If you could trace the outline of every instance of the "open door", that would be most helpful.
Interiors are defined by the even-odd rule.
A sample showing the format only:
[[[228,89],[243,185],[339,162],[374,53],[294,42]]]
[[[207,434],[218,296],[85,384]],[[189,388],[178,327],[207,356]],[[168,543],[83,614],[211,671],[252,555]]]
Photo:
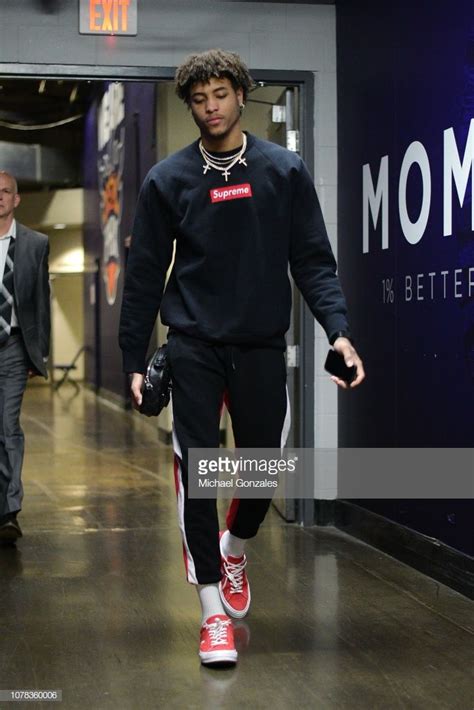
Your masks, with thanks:
[[[299,136],[299,92],[297,86],[259,86],[249,97],[245,114],[244,127],[260,137],[274,142],[294,152],[299,152],[300,145]],[[290,327],[286,336],[287,346],[287,384],[292,416],[292,422],[286,446],[293,448],[302,446],[301,412],[299,366],[301,351],[300,326],[302,302],[301,296],[290,275],[292,286],[292,306]],[[295,522],[297,515],[297,504],[296,500],[274,499],[273,504],[286,521]]]

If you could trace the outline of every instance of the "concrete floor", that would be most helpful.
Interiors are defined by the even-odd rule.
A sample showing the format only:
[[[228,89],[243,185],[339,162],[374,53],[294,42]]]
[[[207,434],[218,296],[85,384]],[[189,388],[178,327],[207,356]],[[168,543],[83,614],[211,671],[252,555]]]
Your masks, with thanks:
[[[313,708],[317,710],[474,709],[474,602],[333,528],[307,529],[285,525],[272,509],[258,537],[247,547],[254,603],[248,618],[235,624],[240,660],[236,669],[213,670],[200,667],[198,656],[199,611],[195,591],[185,581],[176,517],[170,450],[158,444],[151,420],[115,410],[85,391],[74,397],[74,388],[67,384],[54,396],[48,387],[34,387],[27,391],[22,419],[27,441],[24,508],[20,521],[25,535],[15,548],[0,548],[0,689],[62,689],[63,704],[15,703],[12,707],[53,707],[99,709],[272,709]]]

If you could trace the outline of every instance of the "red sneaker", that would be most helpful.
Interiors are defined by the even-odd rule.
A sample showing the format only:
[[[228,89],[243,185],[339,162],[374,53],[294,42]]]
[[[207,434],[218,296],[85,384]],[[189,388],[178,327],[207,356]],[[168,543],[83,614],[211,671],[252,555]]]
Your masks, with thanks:
[[[229,615],[235,618],[241,618],[245,617],[249,609],[251,600],[250,588],[245,568],[247,564],[247,559],[245,555],[239,558],[224,556],[221,543],[223,532],[220,532],[221,567],[222,574],[222,578],[219,584],[219,592],[222,603],[225,609]]]
[[[238,655],[235,648],[233,628],[231,620],[227,615],[217,614],[208,618],[201,627],[199,656],[202,664],[227,663],[236,663]]]

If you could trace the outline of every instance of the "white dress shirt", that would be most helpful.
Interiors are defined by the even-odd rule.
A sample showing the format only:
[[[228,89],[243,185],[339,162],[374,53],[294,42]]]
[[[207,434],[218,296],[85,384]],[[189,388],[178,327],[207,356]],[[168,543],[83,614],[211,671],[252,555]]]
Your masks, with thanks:
[[[14,219],[12,223],[11,227],[8,233],[2,237],[0,237],[0,283],[3,279],[3,276],[5,267],[6,259],[10,243],[11,238],[16,238],[16,220]],[[16,316],[15,307],[13,303],[12,308],[11,327],[18,327],[19,325],[18,320]]]

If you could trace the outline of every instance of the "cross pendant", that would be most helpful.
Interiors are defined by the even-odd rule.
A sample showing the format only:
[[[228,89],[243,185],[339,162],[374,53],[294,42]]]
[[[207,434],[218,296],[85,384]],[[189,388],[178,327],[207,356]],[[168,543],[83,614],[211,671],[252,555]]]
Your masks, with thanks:
[[[203,171],[204,176],[211,168],[211,166],[207,163],[203,165],[204,170]]]

